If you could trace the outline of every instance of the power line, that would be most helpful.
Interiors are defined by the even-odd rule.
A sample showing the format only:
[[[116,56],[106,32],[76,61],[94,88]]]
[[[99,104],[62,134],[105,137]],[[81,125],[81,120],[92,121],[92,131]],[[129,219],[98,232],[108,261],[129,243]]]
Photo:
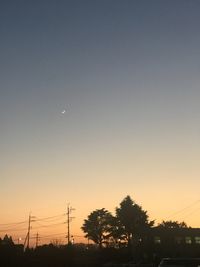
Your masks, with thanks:
[[[43,225],[39,224],[40,225],[33,228],[35,229],[46,228],[54,226],[56,226],[65,224],[65,222],[61,222],[63,223],[59,223],[47,225]],[[38,225],[38,222],[37,223]]]
[[[42,239],[51,237],[55,236],[66,235],[66,232],[62,232],[64,233],[58,233],[54,234],[56,233],[42,236],[40,236]]]
[[[59,217],[63,217],[66,215],[64,214],[59,214],[61,215],[57,215],[48,217],[41,218],[35,217],[35,221],[43,221],[55,218]]]
[[[42,227],[45,227],[43,228],[64,224],[64,222],[60,222],[46,225],[46,224],[44,225],[38,222],[43,221],[47,223],[60,220],[64,216],[66,215],[64,213],[62,216],[58,215],[44,218],[40,219],[34,219],[36,218],[35,216],[33,221],[33,215],[32,218],[31,222],[32,222],[36,223],[35,222],[39,225],[38,227],[34,227],[34,229],[38,229]],[[4,224],[7,228],[8,227],[10,228],[2,229],[1,228],[0,232],[19,231],[23,231],[27,229],[28,228],[24,228],[23,225],[21,225],[19,224],[24,224],[28,222],[29,221],[25,221],[21,222],[18,222],[18,224],[14,223],[12,223],[8,225]],[[18,225],[20,226],[16,228],[17,227],[14,227],[12,228],[8,226],[13,226],[11,225],[16,226]],[[22,226],[23,228],[18,228]],[[55,217],[56,217],[57,217],[56,220]],[[50,218],[54,218],[54,219],[52,219]],[[45,221],[46,220],[48,221]]]
[[[55,219],[43,220],[35,220],[36,224],[37,223],[43,222],[41,223],[45,222],[43,223],[49,223],[56,222],[62,220],[63,220],[63,215],[62,217],[54,218]]]
[[[17,228],[10,228],[8,229],[0,230],[0,232],[4,232],[13,231],[23,231],[27,229],[28,228],[17,229],[19,228],[15,229]]]
[[[187,206],[175,212],[168,216],[168,218],[170,218],[179,214],[190,208],[194,206],[198,203],[200,202],[200,199]]]
[[[7,226],[14,225],[23,224],[27,223],[27,219],[26,221],[17,222],[13,223],[6,223],[0,224],[0,226]]]
[[[58,219],[54,219],[56,220],[55,221],[58,220],[59,220],[59,217],[60,217],[60,218],[65,216],[67,214],[59,214],[61,215],[57,215],[48,217],[40,218],[34,217],[34,221],[43,221],[48,220],[46,221],[51,221],[51,220],[51,219],[58,218]],[[7,223],[1,223],[0,225],[1,229],[3,227],[9,227],[13,225],[13,226],[23,224],[25,224],[29,221],[27,220],[23,221],[22,221]],[[53,222],[54,220],[53,221],[52,219]]]
[[[24,245],[24,249],[29,248],[30,244],[30,240],[36,239],[35,240],[35,245],[38,245],[40,239],[47,239],[53,237],[66,238],[67,236],[68,243],[69,245],[71,236],[70,235],[70,224],[72,220],[73,218],[75,218],[70,216],[72,212],[74,209],[68,205],[67,208],[67,213],[64,213],[46,217],[40,217],[32,216],[30,213],[28,220],[14,222],[8,223],[4,223],[0,224],[0,228],[1,228],[0,232],[4,232],[8,231],[12,232],[16,231],[17,232],[21,232],[27,230],[27,233],[25,237],[19,237],[14,239],[19,245],[19,241],[22,241]],[[58,226],[66,224],[67,222],[67,235],[66,237],[66,232],[64,233],[55,233],[47,235],[42,236],[42,235],[37,233],[36,235],[32,236],[30,235],[31,229],[33,229],[52,228],[56,226]],[[66,216],[67,214],[67,221],[65,222],[62,221],[63,217]],[[34,227],[32,228],[30,223],[34,222]],[[24,227],[27,222],[28,224],[28,228]],[[78,236],[74,235],[76,237],[81,237],[82,239],[82,236]]]
[[[183,220],[192,214],[193,214],[200,210],[200,208],[199,208],[197,209],[196,209],[186,215],[183,219]]]

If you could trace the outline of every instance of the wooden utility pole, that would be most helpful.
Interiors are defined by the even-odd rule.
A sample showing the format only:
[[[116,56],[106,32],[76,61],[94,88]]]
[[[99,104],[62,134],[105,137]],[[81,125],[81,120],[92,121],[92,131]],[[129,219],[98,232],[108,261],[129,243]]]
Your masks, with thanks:
[[[32,214],[30,212],[28,222],[28,228],[26,237],[24,243],[24,251],[26,248],[29,249],[30,241],[30,234],[31,226],[31,222],[33,222],[33,220],[31,220],[35,217],[30,215]],[[26,245],[27,243],[27,247]]]
[[[39,240],[39,235],[37,231],[36,238],[36,243],[35,248],[39,247],[38,246]]]
[[[71,220],[75,217],[71,217],[70,215],[73,210],[74,210],[68,203],[67,210],[67,244],[69,245],[71,243],[70,238],[70,224]]]

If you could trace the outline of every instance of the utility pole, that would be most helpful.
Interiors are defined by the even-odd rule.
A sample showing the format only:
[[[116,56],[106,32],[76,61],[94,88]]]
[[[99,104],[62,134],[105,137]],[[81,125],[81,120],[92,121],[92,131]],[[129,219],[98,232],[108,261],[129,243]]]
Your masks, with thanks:
[[[31,214],[29,214],[29,218],[28,227],[27,240],[27,249],[29,249],[30,233],[31,225]]]
[[[39,240],[39,235],[37,231],[36,238],[36,243],[35,248],[39,247],[38,246]]]
[[[28,222],[28,229],[26,237],[24,243],[24,251],[25,249],[26,242],[27,244],[26,248],[29,249],[30,237],[31,222],[33,222],[33,220],[31,220],[35,217],[30,215],[32,214],[30,212]]]
[[[73,210],[76,210],[74,209],[68,204],[67,209],[67,241],[68,245],[71,243],[70,238],[70,224],[71,220],[75,217],[71,217],[70,215]]]

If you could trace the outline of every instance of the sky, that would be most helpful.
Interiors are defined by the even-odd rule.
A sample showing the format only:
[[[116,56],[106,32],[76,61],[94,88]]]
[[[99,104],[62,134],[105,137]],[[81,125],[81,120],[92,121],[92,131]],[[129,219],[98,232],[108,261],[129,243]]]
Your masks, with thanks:
[[[170,219],[184,221],[193,227],[200,227],[200,200],[199,195],[200,177],[200,145],[199,141],[200,127],[200,78],[199,74],[200,64],[200,30],[200,1],[196,0],[83,0],[57,0],[26,1],[2,0],[0,4],[0,146],[0,202],[2,206],[0,212],[0,236],[4,236],[6,228],[15,238],[26,235],[26,231],[18,229],[19,225],[13,225],[7,228],[7,223],[27,221],[30,213],[37,218],[44,218],[55,216],[52,221],[46,218],[42,229],[42,221],[32,222],[32,236],[38,231],[41,236],[66,232],[65,215],[68,202],[74,208],[71,229],[73,236],[84,236],[80,227],[91,211],[101,208],[105,208],[114,213],[116,207],[128,195],[147,212],[150,218],[157,222]],[[19,227],[27,229],[27,222]],[[52,226],[53,222],[59,225]]]

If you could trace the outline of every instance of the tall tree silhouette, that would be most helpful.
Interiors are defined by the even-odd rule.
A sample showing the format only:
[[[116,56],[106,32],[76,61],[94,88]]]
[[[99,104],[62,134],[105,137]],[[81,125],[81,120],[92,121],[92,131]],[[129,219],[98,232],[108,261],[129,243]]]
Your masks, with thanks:
[[[135,241],[139,240],[139,238],[141,238],[143,234],[145,229],[150,227],[154,225],[154,221],[149,221],[148,218],[147,212],[142,209],[142,207],[137,204],[132,200],[130,196],[126,196],[122,201],[119,208],[116,208],[116,216],[118,223],[119,226],[120,224],[119,233],[120,231],[122,237],[126,239],[128,243],[128,247],[131,247],[132,240],[136,240]]]
[[[111,213],[106,210],[103,207],[102,209],[98,209],[90,213],[90,214],[86,220],[84,220],[84,224],[83,225],[81,228],[86,234],[85,236],[93,241],[97,244],[98,244],[101,249],[103,243],[107,241],[107,240],[110,236],[112,217]]]

